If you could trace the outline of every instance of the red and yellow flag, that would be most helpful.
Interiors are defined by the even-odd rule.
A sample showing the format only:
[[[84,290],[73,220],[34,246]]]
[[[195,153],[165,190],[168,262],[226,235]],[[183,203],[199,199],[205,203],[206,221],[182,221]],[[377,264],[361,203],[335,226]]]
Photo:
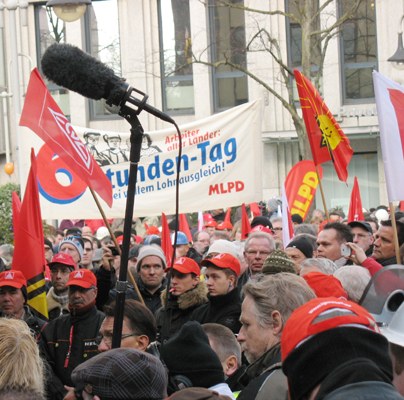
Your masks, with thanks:
[[[313,157],[314,163],[318,165],[328,161],[332,161],[339,179],[346,182],[348,175],[347,168],[353,154],[353,152],[348,139],[343,132],[314,86],[300,71],[294,70],[303,116]]]
[[[38,189],[36,177],[36,158],[32,148],[31,153],[31,167],[28,178],[24,196],[17,218],[15,221],[14,232],[15,246],[12,264],[12,268],[21,271],[27,280],[28,304],[38,312],[44,318],[48,318],[44,272],[46,262],[44,252],[44,240]]]

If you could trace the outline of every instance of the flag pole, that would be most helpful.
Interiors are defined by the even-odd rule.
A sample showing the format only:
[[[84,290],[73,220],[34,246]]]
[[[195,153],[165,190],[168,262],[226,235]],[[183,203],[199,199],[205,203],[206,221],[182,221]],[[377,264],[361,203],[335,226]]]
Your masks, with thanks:
[[[326,202],[324,193],[322,184],[318,170],[318,167],[315,163],[316,172],[319,184],[320,191],[323,204],[324,210],[324,211],[326,215],[327,220],[329,220],[329,214],[328,209],[326,205]]]
[[[392,222],[393,234],[394,245],[395,249],[396,261],[397,264],[401,264],[400,255],[400,250],[398,238],[397,227],[395,215],[395,207],[393,203],[394,202],[389,202],[390,212],[390,218]]]
[[[114,243],[115,247],[120,255],[122,254],[121,249],[114,234],[105,214],[103,209],[94,191],[90,186],[89,189],[95,202],[104,222],[109,232],[111,238]],[[146,304],[145,303],[140,291],[131,271],[128,268],[128,274],[129,278],[140,301],[144,306]]]

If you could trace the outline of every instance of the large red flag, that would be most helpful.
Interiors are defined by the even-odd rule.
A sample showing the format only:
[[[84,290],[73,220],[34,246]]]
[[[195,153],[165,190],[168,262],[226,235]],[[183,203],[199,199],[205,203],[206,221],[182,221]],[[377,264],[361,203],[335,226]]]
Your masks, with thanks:
[[[70,123],[58,106],[50,94],[36,67],[31,73],[30,79],[20,121],[20,125],[28,127],[36,133],[52,150],[55,153],[91,188],[98,193],[105,202],[111,207],[112,205],[112,186],[110,181],[102,170],[94,160],[87,148],[77,135]]]
[[[349,141],[336,121],[313,84],[298,70],[294,70],[303,116],[313,157],[314,163],[317,165],[328,161],[332,161],[337,174],[340,180],[346,182],[348,175],[347,168],[353,154]]]
[[[363,221],[364,217],[360,192],[357,178],[355,175],[354,179],[354,183],[353,188],[351,194],[349,210],[347,218],[348,222],[357,221]]]
[[[15,246],[12,264],[13,269],[20,270],[24,275],[27,280],[28,304],[44,317],[48,318],[44,273],[45,263],[43,230],[39,198],[38,187],[36,178],[37,174],[36,159],[33,149],[31,151],[31,166],[23,199],[18,219],[18,226],[15,226],[14,237]]]
[[[242,227],[241,234],[241,239],[244,240],[247,238],[251,230],[251,226],[250,223],[246,209],[245,203],[242,204],[241,214],[241,218],[242,224],[241,222]]]
[[[166,258],[166,261],[167,267],[171,267],[173,254],[173,248],[171,240],[170,230],[168,224],[166,216],[163,212],[162,214],[161,221],[162,232],[161,230],[161,246]]]
[[[179,217],[179,230],[183,232],[187,237],[189,242],[192,243],[192,236],[187,219],[186,215],[184,214],[180,214]]]

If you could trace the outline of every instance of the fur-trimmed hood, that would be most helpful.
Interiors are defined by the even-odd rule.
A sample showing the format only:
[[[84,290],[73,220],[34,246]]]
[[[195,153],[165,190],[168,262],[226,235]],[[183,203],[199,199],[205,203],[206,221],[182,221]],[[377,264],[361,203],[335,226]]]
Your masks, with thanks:
[[[188,309],[188,308],[201,305],[208,301],[207,295],[208,291],[206,284],[201,280],[195,288],[188,291],[173,299],[178,304],[178,308],[182,310]],[[167,288],[162,292],[161,297],[163,307],[166,307],[167,303]]]

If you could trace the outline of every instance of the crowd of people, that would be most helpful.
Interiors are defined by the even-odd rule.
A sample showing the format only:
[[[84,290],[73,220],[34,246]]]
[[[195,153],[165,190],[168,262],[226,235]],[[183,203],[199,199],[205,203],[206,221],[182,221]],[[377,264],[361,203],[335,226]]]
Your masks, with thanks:
[[[295,236],[287,243],[283,242],[283,218],[276,213],[251,217],[251,230],[246,239],[242,239],[242,225],[236,212],[231,223],[220,211],[205,213],[202,230],[191,229],[192,239],[171,223],[172,241],[176,238],[174,259],[170,264],[161,246],[161,228],[158,221],[143,223],[143,232],[133,229],[128,259],[128,285],[125,296],[120,348],[113,348],[114,323],[119,311],[115,285],[119,275],[120,255],[108,228],[81,221],[63,221],[59,228],[45,238],[44,249],[48,272],[47,293],[48,321],[26,302],[32,289],[21,272],[12,269],[12,246],[4,244],[0,248],[0,399],[66,400],[79,399],[238,399],[242,400],[367,399],[404,399],[404,285],[397,276],[391,274],[386,285],[375,290],[402,293],[401,301],[396,304],[391,322],[380,328],[374,315],[360,305],[372,278],[387,266],[404,263],[404,215],[400,212],[390,216],[385,206],[366,214],[365,220],[348,222],[340,210],[329,213],[327,220],[322,211],[316,209],[305,223],[299,215],[292,216]],[[123,240],[123,232],[115,228],[113,235],[120,246]],[[395,247],[395,231],[400,250],[399,259]]]

